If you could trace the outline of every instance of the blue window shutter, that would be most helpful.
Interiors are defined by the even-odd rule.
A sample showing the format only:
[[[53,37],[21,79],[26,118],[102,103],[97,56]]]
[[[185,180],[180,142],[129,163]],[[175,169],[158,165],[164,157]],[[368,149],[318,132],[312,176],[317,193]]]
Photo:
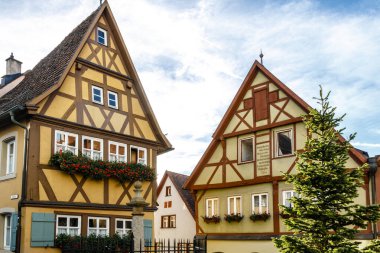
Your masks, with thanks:
[[[144,239],[150,241],[152,241],[152,220],[145,220],[144,218]]]
[[[18,214],[16,213],[12,213],[11,218],[11,238],[10,249],[11,251],[15,251],[16,249],[16,244],[17,230],[18,218]]]
[[[34,247],[41,247],[54,246],[54,237],[55,219],[55,215],[52,213],[32,213],[32,218],[31,241],[31,246]]]

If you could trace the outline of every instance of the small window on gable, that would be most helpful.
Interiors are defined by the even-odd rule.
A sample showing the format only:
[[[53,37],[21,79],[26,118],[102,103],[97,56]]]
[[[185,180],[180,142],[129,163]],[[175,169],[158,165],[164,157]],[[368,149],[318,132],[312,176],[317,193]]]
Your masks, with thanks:
[[[118,94],[114,92],[110,91],[108,91],[108,106],[115,109],[118,109]]]
[[[240,139],[239,142],[239,162],[241,163],[250,162],[254,161],[254,147],[253,138],[247,138],[245,139]]]
[[[146,165],[147,163],[147,150],[148,149],[139,147],[133,146],[131,146],[130,155],[130,159],[131,163],[138,163]]]
[[[171,196],[171,186],[166,186],[166,195],[164,196]]]
[[[92,100],[94,103],[103,104],[103,89],[99,87],[95,86],[92,86]]]
[[[107,31],[99,27],[97,27],[97,42],[102,45],[107,46]]]
[[[279,131],[275,132],[275,143],[276,157],[291,155],[293,154],[293,145],[292,130],[288,130]]]

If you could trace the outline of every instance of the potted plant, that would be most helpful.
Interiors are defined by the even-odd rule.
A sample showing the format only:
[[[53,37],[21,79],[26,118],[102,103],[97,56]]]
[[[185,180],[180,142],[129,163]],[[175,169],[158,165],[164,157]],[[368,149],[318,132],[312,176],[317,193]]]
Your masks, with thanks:
[[[209,224],[210,223],[216,223],[214,224],[220,223],[220,216],[216,215],[212,215],[214,216],[202,216],[203,219],[205,223]]]
[[[269,213],[265,211],[266,212],[260,213],[256,213],[254,212],[250,217],[250,218],[253,222],[258,221],[267,221],[265,220],[269,219],[270,215]]]
[[[230,223],[233,222],[240,222],[244,217],[245,216],[239,213],[235,214],[225,214],[225,220]]]

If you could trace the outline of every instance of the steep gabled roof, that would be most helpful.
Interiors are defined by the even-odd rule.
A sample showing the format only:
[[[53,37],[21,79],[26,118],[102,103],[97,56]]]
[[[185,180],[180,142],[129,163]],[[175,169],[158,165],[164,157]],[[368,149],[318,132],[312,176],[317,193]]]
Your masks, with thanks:
[[[215,149],[230,121],[238,107],[240,103],[243,99],[246,91],[258,73],[259,72],[263,73],[264,75],[276,85],[288,96],[293,99],[296,104],[305,111],[305,114],[309,112],[312,107],[309,105],[301,98],[288,87],[283,83],[261,64],[256,60],[255,61],[248,73],[234,98],[222,119],[214,133],[213,138],[203,155],[186,182],[183,187],[190,190],[190,187],[195,181],[201,172],[202,166],[206,163],[209,156]],[[350,156],[356,161],[360,164],[366,163],[367,159],[364,155],[354,148],[349,151]],[[344,139],[341,135],[339,140],[344,141]]]
[[[157,189],[157,196],[159,195],[162,190],[165,183],[168,178],[171,180],[182,199],[183,200],[192,216],[195,217],[195,202],[193,197],[189,190],[184,189],[183,186],[186,181],[187,181],[188,177],[188,176],[181,174],[169,171],[165,171],[165,173]]]
[[[95,19],[95,18],[102,8],[99,7],[81,23],[68,35],[64,39],[59,45],[44,58],[30,71],[25,74],[25,79],[17,86],[2,97],[0,99],[0,114],[5,112],[18,105],[24,106],[30,100],[42,94],[58,83],[61,78],[65,75],[65,71],[69,66],[72,59],[76,57],[76,53],[81,47],[81,43]]]

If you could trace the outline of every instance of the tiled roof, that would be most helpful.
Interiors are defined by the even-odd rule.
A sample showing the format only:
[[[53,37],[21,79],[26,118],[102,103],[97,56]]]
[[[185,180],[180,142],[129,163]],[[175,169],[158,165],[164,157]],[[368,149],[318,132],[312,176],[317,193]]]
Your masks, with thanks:
[[[83,38],[90,26],[94,18],[100,9],[102,7],[99,7],[70,33],[59,45],[44,58],[30,71],[25,74],[25,79],[17,86],[2,97],[0,99],[0,114],[10,110],[12,107],[20,105],[22,106],[30,100],[40,95],[58,82],[67,67],[67,66],[80,45]]]
[[[195,202],[193,197],[189,190],[184,189],[183,186],[186,181],[187,181],[188,177],[188,176],[181,174],[169,171],[166,171],[166,172],[171,180],[175,186],[181,197],[185,203],[192,216],[195,217]]]

